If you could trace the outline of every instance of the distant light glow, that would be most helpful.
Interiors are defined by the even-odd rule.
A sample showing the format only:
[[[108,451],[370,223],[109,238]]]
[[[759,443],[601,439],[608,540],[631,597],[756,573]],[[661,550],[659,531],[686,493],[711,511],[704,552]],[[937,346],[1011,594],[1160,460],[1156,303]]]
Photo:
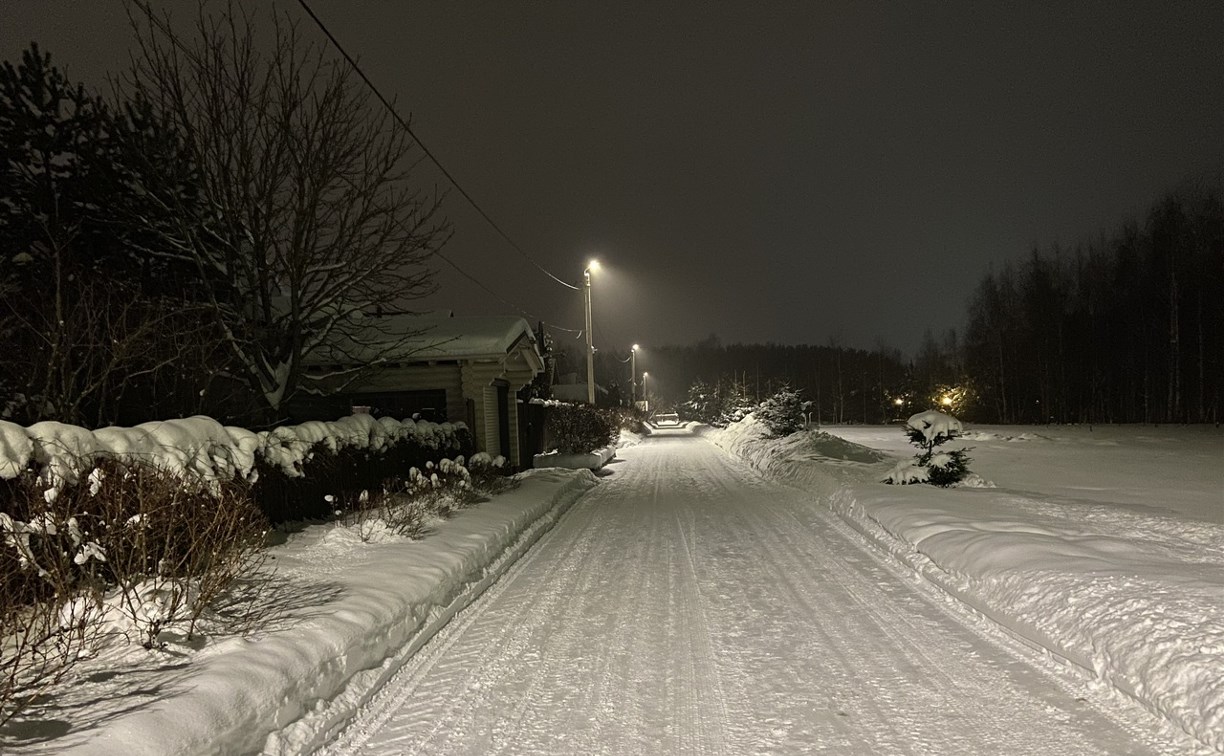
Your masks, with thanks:
[[[904,399],[899,397],[895,399],[894,400],[894,404],[898,406],[902,406],[904,403]]]
[[[601,268],[599,261],[596,259],[592,259],[589,263],[587,269],[590,272],[596,272]]]
[[[950,396],[944,395],[941,400],[941,403],[946,406],[951,406],[953,403],[953,398]]]
[[[638,344],[633,344],[632,347],[632,351],[638,351],[640,347],[639,346]]]

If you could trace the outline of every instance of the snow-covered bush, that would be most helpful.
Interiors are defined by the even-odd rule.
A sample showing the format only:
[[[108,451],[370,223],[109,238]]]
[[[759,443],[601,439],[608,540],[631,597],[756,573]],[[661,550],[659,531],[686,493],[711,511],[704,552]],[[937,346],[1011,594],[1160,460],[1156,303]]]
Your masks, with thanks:
[[[546,425],[547,446],[563,454],[583,454],[615,444],[619,429],[614,413],[584,404],[559,404],[550,407]]]
[[[91,586],[76,584],[64,575],[51,573],[37,563],[46,529],[56,527],[40,516],[28,522],[0,513],[0,608],[0,726],[60,682],[78,660],[92,654],[98,646],[101,628],[98,592]],[[61,560],[51,567],[63,566]]]
[[[189,638],[204,612],[232,582],[255,567],[267,526],[243,483],[191,480],[150,465],[107,459],[77,482],[64,484],[53,498],[46,495],[44,484],[30,475],[19,480],[8,503],[14,514],[4,516],[5,543],[19,568],[16,574],[4,573],[0,589],[31,604],[56,596],[93,596],[102,602],[114,629],[133,637],[147,647],[154,647],[163,628],[182,623]]]
[[[31,470],[9,481],[0,524],[0,691],[0,721],[61,675],[79,658],[90,655],[105,638],[122,637],[150,648],[160,647],[162,631],[180,626],[188,639],[233,583],[259,569],[266,524],[244,483],[189,478],[146,463],[103,459],[90,471],[51,489]],[[217,619],[229,631],[248,629]]]
[[[919,448],[920,452],[910,461],[898,463],[884,478],[884,482],[894,484],[928,483],[943,487],[951,486],[960,482],[969,474],[967,449],[936,451],[937,447],[961,435],[963,431],[960,421],[949,415],[935,411],[928,411],[912,415],[906,423],[906,434],[912,444]]]
[[[766,427],[769,437],[780,438],[801,430],[805,427],[805,404],[801,397],[800,392],[785,386],[763,401],[755,411],[755,415]]]
[[[345,504],[337,512],[344,524],[356,528],[363,541],[372,541],[380,532],[415,538],[423,534],[432,518],[445,518],[457,510],[480,502],[515,485],[514,479],[506,477],[506,458],[481,452],[473,456],[466,466],[463,456],[427,463],[421,468],[411,467],[406,478],[386,481],[381,491],[373,496],[365,490]]]
[[[490,496],[503,492],[517,485],[517,480],[508,475],[509,469],[505,457],[500,455],[493,457],[483,451],[472,456],[468,463],[472,486],[480,494]]]

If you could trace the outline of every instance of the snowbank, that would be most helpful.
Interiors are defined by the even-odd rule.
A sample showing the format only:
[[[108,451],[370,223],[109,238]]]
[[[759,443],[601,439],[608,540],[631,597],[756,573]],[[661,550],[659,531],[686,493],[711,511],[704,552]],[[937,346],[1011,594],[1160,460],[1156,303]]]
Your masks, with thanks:
[[[32,752],[52,746],[57,753],[87,754],[246,753],[294,754],[312,751],[326,741],[417,649],[504,572],[596,481],[589,472],[552,471],[525,472],[519,488],[440,523],[423,541],[394,540],[365,544],[354,530],[330,524],[312,526],[270,551],[277,565],[275,595],[288,595],[287,615],[260,637],[218,641],[191,655],[189,664],[177,659],[153,674],[137,661],[134,669],[87,673],[75,691],[91,699],[71,717],[76,729],[52,740],[8,753]],[[153,693],[106,688],[106,679],[139,673]]]
[[[432,449],[453,442],[462,423],[456,424],[383,418],[376,420],[368,415],[354,415],[331,422],[313,421],[257,433],[241,428],[225,426],[210,418],[201,416],[146,423],[135,427],[110,427],[92,430],[56,422],[40,422],[25,428],[0,420],[0,478],[11,479],[33,465],[49,488],[58,489],[66,483],[75,483],[92,469],[99,458],[107,457],[144,462],[185,477],[194,475],[205,481],[240,479],[254,480],[256,459],[262,459],[291,477],[301,477],[303,467],[319,444],[333,452],[343,449],[356,449],[379,453],[398,441],[411,438]]]
[[[537,469],[550,468],[598,470],[615,457],[616,448],[612,445],[584,454],[563,454],[555,451],[534,455],[533,460],[533,468]]]
[[[814,492],[850,525],[1013,636],[1129,696],[1214,749],[1224,751],[1224,548],[1224,524],[1161,515],[1104,499],[1086,500],[1031,492],[1042,488],[1041,470],[1033,470],[1023,489],[890,487],[875,482],[889,462],[867,462],[874,451],[865,447],[854,465],[828,460],[808,433],[768,442],[758,423],[751,419],[708,437],[770,475]],[[1133,463],[1124,446],[1115,446],[1113,462],[1093,470],[1097,485],[1081,487],[1105,492],[1117,470]],[[1076,449],[1063,446],[1057,455],[1064,465],[1076,466]],[[1171,490],[1147,491],[1153,497],[1178,495]],[[1224,435],[1217,438],[1216,460],[1224,449]],[[998,440],[1010,442],[1023,436],[1002,434]],[[1027,446],[1011,446],[1012,454],[1023,455]],[[1189,472],[1197,460],[1192,457],[1183,463]],[[1084,470],[1076,470],[1076,481],[1083,483]],[[1216,493],[1224,474],[1217,471]]]

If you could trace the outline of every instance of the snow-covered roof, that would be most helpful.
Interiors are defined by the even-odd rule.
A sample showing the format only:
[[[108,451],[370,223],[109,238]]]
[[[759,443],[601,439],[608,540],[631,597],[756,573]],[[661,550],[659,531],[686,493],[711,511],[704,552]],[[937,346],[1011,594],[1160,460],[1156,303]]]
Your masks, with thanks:
[[[389,362],[493,358],[504,357],[522,342],[535,350],[535,335],[527,321],[517,316],[456,316],[444,313],[368,316],[368,326],[333,347],[320,349],[309,361],[316,364],[325,363],[351,364],[356,361],[371,361],[378,359]]]

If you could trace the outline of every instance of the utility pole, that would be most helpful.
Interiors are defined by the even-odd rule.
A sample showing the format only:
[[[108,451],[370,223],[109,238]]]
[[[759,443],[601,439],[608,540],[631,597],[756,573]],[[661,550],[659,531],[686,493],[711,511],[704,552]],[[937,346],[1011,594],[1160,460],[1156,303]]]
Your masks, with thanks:
[[[639,349],[639,344],[633,344],[631,350],[631,408],[636,409],[636,355]]]
[[[593,260],[584,272],[585,325],[587,352],[586,358],[587,370],[588,403],[595,405],[594,361],[593,359],[594,351],[592,325],[591,280],[591,272],[598,269],[599,263]]]

